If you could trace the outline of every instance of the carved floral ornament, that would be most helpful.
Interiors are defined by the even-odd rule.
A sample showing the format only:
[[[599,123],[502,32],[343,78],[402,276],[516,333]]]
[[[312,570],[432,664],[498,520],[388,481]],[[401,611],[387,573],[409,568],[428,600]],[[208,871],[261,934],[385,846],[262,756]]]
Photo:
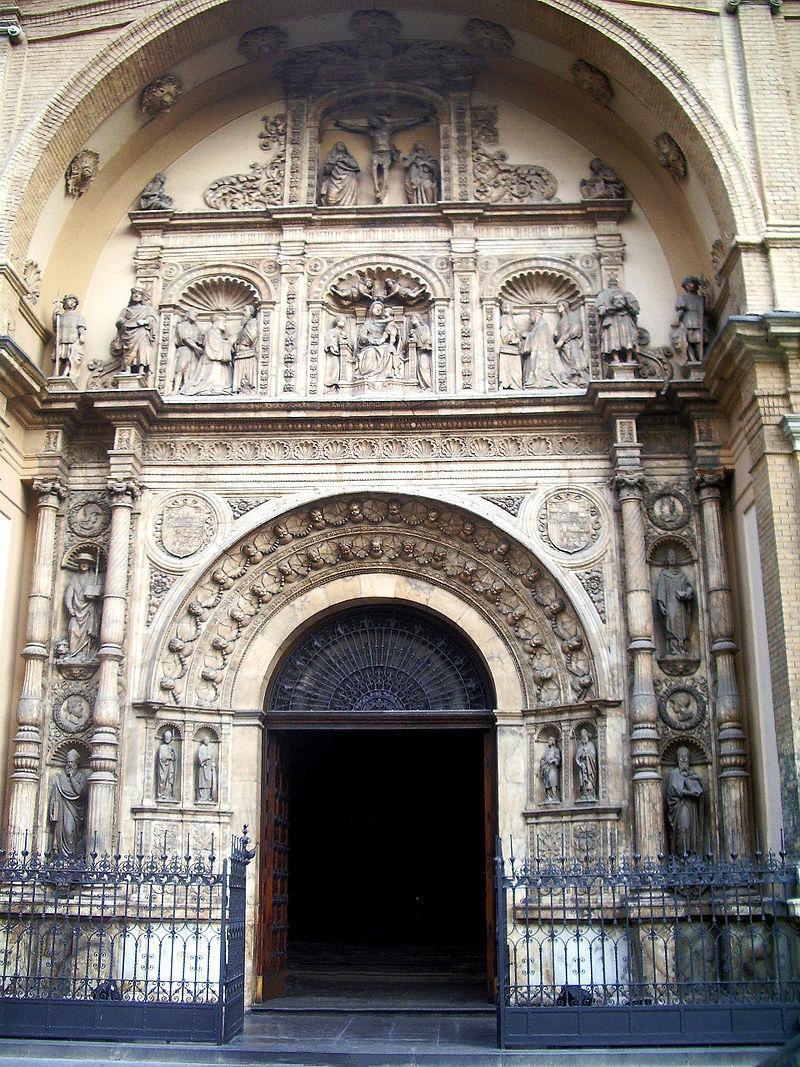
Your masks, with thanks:
[[[583,628],[563,590],[526,548],[461,509],[415,499],[392,497],[347,497],[292,512],[246,536],[209,567],[179,609],[165,634],[157,661],[153,698],[214,707],[232,687],[236,667],[254,637],[287,603],[316,585],[365,570],[410,575],[447,589],[476,608],[492,624],[517,661],[530,706],[562,704],[586,700],[596,685],[591,653]]]

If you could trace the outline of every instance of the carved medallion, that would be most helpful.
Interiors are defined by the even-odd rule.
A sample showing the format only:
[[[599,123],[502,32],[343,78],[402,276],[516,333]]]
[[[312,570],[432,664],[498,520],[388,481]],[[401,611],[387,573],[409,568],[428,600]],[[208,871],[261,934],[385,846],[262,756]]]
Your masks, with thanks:
[[[104,499],[91,498],[74,503],[69,509],[67,519],[70,530],[80,537],[94,537],[106,530],[110,521],[110,507]]]
[[[83,692],[73,691],[65,694],[55,705],[53,711],[53,718],[57,726],[64,732],[69,734],[78,733],[87,728],[92,716],[92,707],[87,695]]]
[[[169,554],[179,558],[185,558],[194,554],[210,543],[217,531],[217,520],[212,510],[202,498],[193,494],[183,494],[172,499],[161,509],[155,519],[154,530],[157,543]]]
[[[571,490],[563,490],[550,495],[541,506],[538,516],[538,531],[543,540],[557,550],[569,553],[576,553],[582,551],[596,543],[600,535],[602,522],[599,510],[594,501],[583,492]]]
[[[668,728],[678,731],[685,731],[694,729],[702,722],[705,716],[706,708],[705,699],[697,687],[684,683],[666,687],[659,697],[658,705],[659,715],[662,721]]]
[[[647,513],[651,521],[661,529],[670,530],[676,530],[687,524],[691,516],[692,505],[687,496],[676,490],[665,490],[652,493],[648,498],[646,504]]]

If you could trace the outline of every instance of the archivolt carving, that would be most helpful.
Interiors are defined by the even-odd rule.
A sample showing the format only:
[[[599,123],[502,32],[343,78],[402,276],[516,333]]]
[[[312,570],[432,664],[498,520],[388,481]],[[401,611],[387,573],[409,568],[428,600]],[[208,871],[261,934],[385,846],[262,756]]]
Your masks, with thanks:
[[[584,700],[595,684],[592,656],[582,626],[561,587],[525,548],[463,510],[414,499],[376,496],[340,498],[293,512],[242,539],[209,568],[186,600],[162,642],[154,698],[212,706],[217,704],[231,664],[238,661],[257,628],[267,623],[288,601],[315,585],[358,571],[384,571],[415,576],[452,590],[479,610],[495,626],[521,666],[530,705],[551,705]]]

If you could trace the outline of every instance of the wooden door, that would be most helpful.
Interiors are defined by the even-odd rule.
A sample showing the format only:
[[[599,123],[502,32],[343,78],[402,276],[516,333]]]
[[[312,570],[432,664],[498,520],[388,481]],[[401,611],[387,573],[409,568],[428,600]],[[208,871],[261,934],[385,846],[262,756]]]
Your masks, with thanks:
[[[261,906],[261,998],[266,999],[286,993],[288,934],[288,779],[280,734],[268,730],[264,782],[264,811],[262,841]]]
[[[495,857],[497,826],[497,749],[495,730],[485,730],[483,737],[484,834],[486,924],[487,990],[490,999],[495,1000],[497,995],[497,957],[496,934]]]

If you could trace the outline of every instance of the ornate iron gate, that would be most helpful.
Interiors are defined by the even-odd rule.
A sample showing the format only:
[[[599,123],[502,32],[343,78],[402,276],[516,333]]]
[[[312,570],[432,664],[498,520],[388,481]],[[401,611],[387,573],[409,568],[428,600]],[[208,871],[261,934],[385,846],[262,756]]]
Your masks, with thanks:
[[[718,862],[711,857],[685,856],[642,862],[617,857],[595,858],[538,857],[521,863],[512,856],[506,865],[499,849],[496,864],[498,955],[498,1043],[502,1048],[780,1043],[798,1031],[800,984],[797,967],[800,936],[787,906],[795,876],[781,854]]]
[[[71,859],[27,853],[0,853],[0,1036],[94,1039],[154,1038],[225,1042],[242,1030],[244,1009],[244,956],[247,866],[251,857],[246,826],[243,837],[233,839],[230,857],[219,864],[213,851],[202,856],[127,856],[99,856]]]

